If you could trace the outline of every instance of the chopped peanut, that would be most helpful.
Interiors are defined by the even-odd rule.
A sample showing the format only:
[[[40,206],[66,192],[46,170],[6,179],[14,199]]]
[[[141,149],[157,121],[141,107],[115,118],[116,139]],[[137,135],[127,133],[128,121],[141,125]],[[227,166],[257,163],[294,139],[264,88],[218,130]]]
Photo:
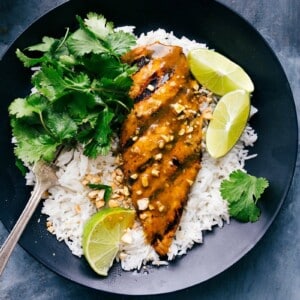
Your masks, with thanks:
[[[132,242],[133,241],[131,232],[127,230],[123,236],[121,237],[121,241],[127,244],[131,244]]]
[[[163,206],[162,204],[161,206],[159,206],[158,210],[160,211],[158,212],[163,212],[165,208],[164,204]]]
[[[155,87],[153,85],[149,84],[148,83],[147,89],[150,91],[154,91]]]
[[[165,145],[165,141],[163,140],[159,140],[158,144],[158,148],[161,149],[163,149]]]
[[[49,226],[48,228],[47,226],[47,231],[53,234],[54,232],[55,231],[53,226]]]
[[[138,200],[137,201],[138,209],[141,210],[146,210],[148,208],[149,202],[149,198],[142,198]]]
[[[179,114],[184,111],[185,108],[186,107],[178,103],[176,103],[172,105],[172,107],[175,111],[178,115]]]
[[[113,207],[119,207],[120,206],[118,201],[116,200],[111,199],[110,201],[109,199],[108,206],[112,208]]]
[[[192,82],[192,86],[194,90],[199,90],[199,85],[196,80],[193,80]]]
[[[185,129],[183,128],[182,127],[178,133],[179,136],[181,136],[185,134]]]
[[[144,187],[148,187],[149,186],[148,175],[146,174],[144,174],[141,179],[142,185]]]
[[[155,177],[159,177],[160,171],[156,169],[152,169],[151,172],[151,174]]]
[[[95,201],[95,205],[97,209],[101,208],[105,206],[105,201],[103,200],[98,200],[100,201]]]
[[[94,190],[88,193],[88,197],[91,199],[96,199],[98,195],[99,190],[98,192],[98,190]]]
[[[143,213],[139,215],[140,219],[144,220],[145,219],[147,218],[147,213]]]
[[[161,160],[162,158],[162,153],[159,153],[155,155],[154,158],[156,160]]]
[[[186,180],[191,187],[193,185],[193,181],[188,179]]]
[[[129,177],[134,180],[138,178],[138,174],[136,173],[133,174]]]
[[[129,196],[130,194],[129,190],[127,186],[124,186],[123,190],[123,194],[126,196]]]
[[[212,111],[210,107],[206,108],[202,113],[202,117],[207,120],[211,120],[212,118]]]

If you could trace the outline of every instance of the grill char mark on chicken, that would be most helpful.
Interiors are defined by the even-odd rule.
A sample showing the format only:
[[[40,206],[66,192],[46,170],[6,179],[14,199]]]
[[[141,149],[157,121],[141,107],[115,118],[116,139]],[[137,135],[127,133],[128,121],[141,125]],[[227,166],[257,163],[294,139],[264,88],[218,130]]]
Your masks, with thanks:
[[[133,76],[133,85],[130,91],[130,96],[134,101],[134,106],[124,123],[121,131],[120,142],[123,159],[123,169],[125,177],[131,186],[131,197],[142,225],[147,242],[151,244],[159,255],[163,256],[167,254],[175,234],[192,185],[201,166],[202,117],[199,111],[199,106],[201,102],[206,100],[204,96],[200,96],[193,88],[194,82],[190,76],[185,55],[180,47],[163,45],[159,43],[135,48],[123,57],[124,61],[131,64],[136,63],[139,69]],[[141,201],[148,203],[147,207],[141,207]]]

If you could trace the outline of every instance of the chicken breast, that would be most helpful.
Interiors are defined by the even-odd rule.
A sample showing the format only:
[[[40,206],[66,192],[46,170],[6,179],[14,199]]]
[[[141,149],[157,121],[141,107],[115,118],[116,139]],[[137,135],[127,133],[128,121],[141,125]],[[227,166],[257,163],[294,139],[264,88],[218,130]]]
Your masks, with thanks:
[[[123,159],[123,171],[126,179],[130,186],[131,197],[144,230],[145,238],[154,248],[160,256],[166,256],[179,224],[182,213],[187,201],[191,187],[194,182],[201,165],[202,117],[198,106],[207,98],[201,95],[194,89],[196,82],[191,78],[186,58],[180,47],[163,45],[159,42],[145,46],[135,48],[124,56],[123,60],[130,64],[136,64],[139,69],[133,76],[133,85],[130,91],[130,96],[134,101],[134,106],[124,123],[121,131],[120,142]]]

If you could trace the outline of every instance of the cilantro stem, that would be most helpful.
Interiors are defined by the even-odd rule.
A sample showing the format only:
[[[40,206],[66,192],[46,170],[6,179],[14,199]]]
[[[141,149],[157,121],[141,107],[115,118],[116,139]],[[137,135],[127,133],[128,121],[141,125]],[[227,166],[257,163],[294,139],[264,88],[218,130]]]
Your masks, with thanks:
[[[40,120],[43,127],[46,132],[51,136],[55,138],[55,137],[52,132],[48,129],[44,121],[44,119],[41,111],[39,114],[39,116]]]
[[[115,89],[105,88],[93,88],[95,87],[91,88],[93,91],[101,93],[102,92],[112,93],[114,94],[121,95],[121,97],[124,93],[124,91]]]
[[[92,89],[90,88],[83,89],[79,84],[77,88],[75,85],[70,86],[72,85],[67,85],[65,86],[71,90],[75,91],[82,92],[90,93]]]
[[[69,34],[69,27],[67,27],[66,32],[61,42],[58,46],[56,50],[56,51],[62,47],[66,40]]]
[[[113,100],[108,100],[108,102],[113,102],[117,103],[124,108],[125,108],[126,111],[130,111],[130,108],[126,106],[127,105],[122,102],[118,100],[112,99]]]

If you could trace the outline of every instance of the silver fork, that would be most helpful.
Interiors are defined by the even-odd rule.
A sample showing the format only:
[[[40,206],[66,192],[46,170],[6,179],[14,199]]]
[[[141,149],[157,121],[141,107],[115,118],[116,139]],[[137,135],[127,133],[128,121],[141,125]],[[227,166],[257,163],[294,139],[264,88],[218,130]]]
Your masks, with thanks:
[[[34,165],[33,169],[36,179],[36,183],[32,192],[31,196],[26,205],[24,209],[5,242],[2,246],[0,250],[0,277],[3,272],[7,263],[12,252],[23,232],[26,226],[38,205],[43,193],[48,190],[51,186],[55,185],[57,181],[57,177],[54,168],[48,164],[40,161]]]

